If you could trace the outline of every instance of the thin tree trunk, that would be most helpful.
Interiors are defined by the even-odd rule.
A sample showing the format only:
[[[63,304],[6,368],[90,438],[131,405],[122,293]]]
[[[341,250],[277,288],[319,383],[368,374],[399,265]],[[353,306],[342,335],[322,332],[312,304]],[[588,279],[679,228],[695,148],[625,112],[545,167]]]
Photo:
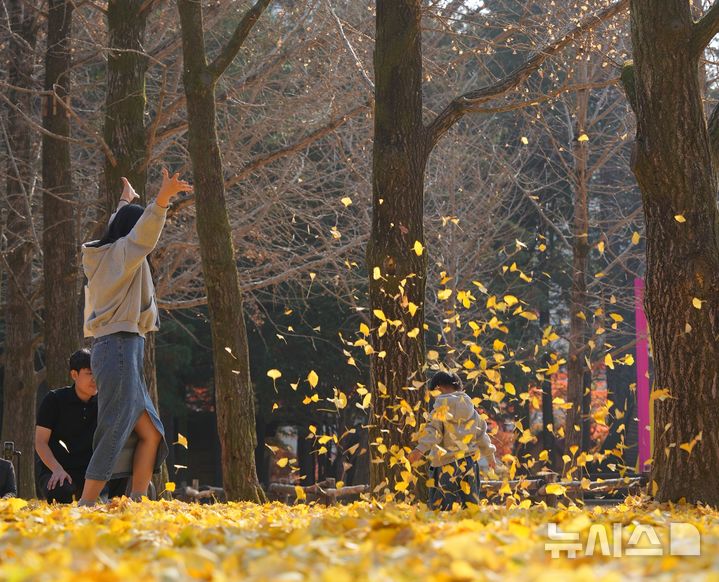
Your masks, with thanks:
[[[212,333],[215,393],[218,429],[222,455],[223,485],[229,500],[265,501],[265,496],[258,482],[254,453],[256,445],[254,395],[249,366],[249,350],[235,253],[226,205],[222,162],[216,129],[215,88],[217,80],[234,56],[231,51],[222,55],[228,58],[219,65],[209,66],[206,59],[201,4],[191,0],[178,0],[181,21],[184,65],[183,80],[187,102],[189,150],[193,168],[193,177],[196,206],[196,220]],[[248,27],[242,41],[269,2],[261,0],[244,16],[231,43],[236,41],[243,25]]]
[[[32,267],[37,242],[33,235],[30,196],[33,178],[33,133],[21,114],[11,107],[8,111],[7,136],[8,158],[6,163],[7,181],[7,210],[8,214],[6,230],[7,243],[6,264],[7,289],[5,307],[5,360],[3,384],[3,412],[2,439],[16,442],[16,447],[24,454],[18,477],[23,497],[33,497],[35,493],[33,453],[37,386],[34,367],[33,324],[35,314],[31,305],[32,290]],[[21,0],[9,0],[5,3],[12,33],[6,39],[6,55],[8,70],[8,80],[11,85],[29,89],[33,87],[32,73],[35,59],[34,50],[36,42],[36,10]],[[10,89],[7,96],[25,115],[32,116],[32,93]]]
[[[647,260],[645,303],[652,339],[656,390],[668,390],[669,398],[655,399],[653,479],[657,498],[662,501],[685,500],[719,506],[719,421],[716,414],[719,404],[719,219],[716,204],[717,183],[706,120],[703,112],[698,61],[717,27],[717,8],[710,10],[705,21],[694,25],[688,1],[668,0],[658,10],[656,1],[635,0],[631,1],[634,66],[625,68],[623,79],[629,100],[637,116],[637,133],[632,167],[641,190],[646,224]]]
[[[585,133],[588,107],[589,90],[580,90],[577,94],[576,123],[574,150],[574,198],[572,286],[570,300],[570,313],[569,354],[567,366],[567,402],[573,406],[567,410],[565,430],[565,451],[572,459],[568,466],[568,471],[572,471],[576,466],[575,460],[585,446],[585,433],[588,438],[589,411],[588,407],[591,391],[591,373],[585,361],[591,356],[588,350],[589,333],[588,314],[587,279],[588,261],[590,249],[589,240],[588,194],[589,178],[587,171],[588,141],[578,139]],[[578,65],[577,76],[579,80],[586,77],[586,63],[583,59]]]
[[[421,1],[417,0],[377,0],[375,62],[375,116],[373,162],[373,202],[372,229],[367,251],[367,263],[370,276],[370,307],[374,314],[372,336],[371,374],[372,414],[370,424],[370,481],[372,489],[381,495],[385,487],[394,494],[398,485],[408,480],[404,463],[397,463],[390,467],[391,459],[398,456],[403,447],[411,446],[411,436],[418,428],[424,403],[423,368],[425,358],[424,319],[427,253],[419,255],[414,251],[416,242],[424,246],[423,219],[423,199],[424,175],[429,149],[422,119]],[[403,400],[410,406],[401,406]]]
[[[147,174],[145,164],[147,152],[147,134],[145,126],[145,110],[146,106],[145,79],[147,68],[147,58],[144,52],[145,35],[148,11],[141,8],[147,3],[143,0],[116,0],[109,2],[107,13],[108,35],[107,86],[104,136],[114,158],[105,158],[102,193],[104,210],[108,214],[115,210],[122,188],[121,178],[126,177],[140,197],[141,203],[148,204],[146,188]],[[156,334],[148,334],[145,341],[144,360],[144,376],[150,396],[159,413],[160,408],[155,361]],[[153,483],[158,491],[162,491],[169,478],[167,466],[164,462],[158,475],[153,476]]]
[[[58,387],[68,382],[68,356],[80,347],[81,334],[77,300],[79,290],[78,271],[78,239],[76,225],[77,198],[73,192],[69,141],[43,135],[42,165],[43,181],[43,263],[44,285],[44,339],[47,386]],[[56,94],[45,98],[43,106],[43,127],[56,135],[70,138],[70,125],[66,111],[59,100],[69,100],[71,56],[70,48],[72,19],[74,3],[66,0],[48,0],[47,47],[45,63],[45,89]]]

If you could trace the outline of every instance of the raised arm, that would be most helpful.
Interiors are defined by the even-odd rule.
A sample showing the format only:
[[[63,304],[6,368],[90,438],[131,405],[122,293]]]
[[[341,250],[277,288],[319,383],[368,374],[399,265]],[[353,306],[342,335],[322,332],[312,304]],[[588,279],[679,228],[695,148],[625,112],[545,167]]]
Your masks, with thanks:
[[[124,252],[124,261],[127,269],[136,268],[156,246],[164,226],[167,208],[172,198],[181,192],[189,192],[193,190],[190,184],[179,179],[179,174],[174,174],[171,178],[164,167],[162,171],[163,181],[155,201],[148,206],[129,234],[118,241],[117,252]]]

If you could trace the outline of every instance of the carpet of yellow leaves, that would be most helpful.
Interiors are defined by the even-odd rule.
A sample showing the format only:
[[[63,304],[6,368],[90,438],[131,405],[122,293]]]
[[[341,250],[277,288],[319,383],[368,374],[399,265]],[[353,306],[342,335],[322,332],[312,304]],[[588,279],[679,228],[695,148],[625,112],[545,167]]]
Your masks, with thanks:
[[[719,512],[688,506],[660,506],[638,498],[630,498],[616,507],[546,509],[543,505],[528,508],[490,506],[440,514],[421,506],[361,502],[346,506],[326,507],[314,505],[250,504],[190,505],[175,501],[133,503],[123,499],[93,510],[16,500],[0,501],[0,579],[14,582],[26,580],[76,581],[193,580],[263,580],[275,582],[313,581],[328,582],[411,580],[488,580],[561,581],[642,579],[648,577],[670,580],[719,579]],[[624,537],[638,524],[651,524],[664,544],[671,521],[692,522],[702,534],[702,555],[698,557],[653,556],[552,558],[546,548],[548,522],[558,522],[560,530],[586,532],[593,523],[611,524],[624,523]]]

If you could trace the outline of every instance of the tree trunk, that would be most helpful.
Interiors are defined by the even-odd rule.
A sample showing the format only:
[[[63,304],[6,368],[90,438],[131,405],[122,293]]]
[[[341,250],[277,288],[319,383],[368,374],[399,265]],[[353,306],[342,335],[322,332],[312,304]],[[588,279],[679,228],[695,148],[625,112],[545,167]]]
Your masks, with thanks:
[[[423,220],[423,199],[424,175],[429,149],[422,120],[421,2],[417,0],[377,0],[375,59],[375,116],[373,162],[373,202],[372,229],[367,251],[367,263],[370,276],[370,306],[374,314],[372,336],[373,353],[371,359],[372,412],[370,424],[370,481],[372,489],[381,494],[385,487],[392,493],[402,489],[401,483],[408,481],[404,462],[390,467],[391,459],[400,456],[403,448],[412,446],[411,439],[421,420],[425,391],[423,386],[425,351],[423,323],[426,279],[426,252],[419,255],[414,250],[416,241],[424,245]],[[402,400],[410,407],[401,406]]]
[[[15,441],[16,448],[23,453],[18,479],[23,497],[35,497],[33,452],[37,385],[34,367],[33,326],[35,315],[31,304],[32,290],[32,266],[38,241],[34,239],[30,199],[33,177],[33,133],[21,114],[9,107],[7,126],[8,156],[6,165],[7,179],[6,271],[7,283],[5,310],[5,327],[2,440]],[[6,38],[6,55],[8,70],[8,81],[11,85],[29,89],[33,88],[32,74],[35,59],[34,50],[36,42],[36,10],[21,0],[9,0],[5,3],[12,33]],[[24,115],[32,116],[32,93],[9,89],[8,97]]]
[[[144,53],[145,34],[148,10],[142,8],[145,0],[114,0],[108,3],[107,15],[108,35],[107,86],[104,137],[114,157],[105,159],[102,194],[104,210],[108,216],[116,208],[122,188],[121,178],[126,177],[140,197],[140,203],[148,204],[146,188],[147,174],[145,163],[147,156],[147,135],[145,125],[145,79],[147,68],[147,58]],[[160,408],[155,361],[156,338],[154,334],[148,334],[145,341],[144,360],[144,375],[150,396],[159,413]],[[158,475],[153,476],[153,482],[158,491],[162,491],[169,478],[167,466],[164,462]]]
[[[76,227],[76,212],[77,198],[73,192],[69,141],[61,139],[70,137],[70,126],[67,113],[60,100],[69,100],[71,56],[71,27],[74,4],[66,0],[48,0],[47,47],[45,63],[45,90],[54,91],[56,96],[46,97],[43,106],[43,127],[61,138],[43,136],[42,164],[43,184],[43,221],[44,329],[45,362],[47,385],[54,389],[68,382],[68,356],[80,347],[81,332],[77,302],[79,289],[78,272],[78,235]]]
[[[587,275],[590,247],[589,242],[588,193],[589,179],[587,166],[588,150],[588,141],[578,140],[585,132],[587,117],[589,91],[585,89],[577,92],[576,129],[574,137],[574,173],[573,177],[574,203],[574,211],[572,249],[573,253],[572,286],[570,300],[570,326],[567,371],[567,402],[573,406],[567,410],[565,430],[565,451],[572,459],[567,468],[569,472],[575,470],[577,456],[586,446],[586,440],[589,436],[589,406],[591,391],[591,371],[585,362],[590,356],[588,343],[589,337],[587,285]],[[586,61],[582,60],[578,65],[577,76],[579,82],[587,78]]]
[[[669,398],[654,400],[654,455],[652,474],[658,500],[700,502],[719,506],[719,422],[715,413],[719,405],[719,221],[716,205],[716,181],[706,121],[703,113],[698,63],[707,40],[691,19],[689,3],[684,0],[665,1],[659,10],[656,1],[634,0],[631,4],[634,66],[623,74],[627,95],[637,115],[637,133],[632,167],[641,189],[646,224],[647,258],[645,305],[652,337],[656,390],[668,390]]]
[[[159,413],[159,394],[156,371],[156,333],[150,333],[146,335],[144,354],[144,375],[149,394]],[[160,468],[160,472],[153,475],[153,484],[159,493],[165,489],[165,484],[170,480],[167,462],[163,462]],[[166,437],[169,443],[173,437],[171,431],[168,431],[166,426]]]
[[[265,496],[258,482],[254,454],[256,445],[254,392],[250,376],[248,343],[237,266],[226,204],[222,162],[216,130],[215,87],[217,79],[208,68],[204,47],[204,36],[201,5],[191,0],[178,0],[181,21],[184,63],[183,80],[187,102],[189,150],[193,168],[193,177],[196,206],[196,222],[211,325],[218,432],[221,441],[223,484],[228,500],[265,501]]]
[[[108,36],[107,85],[104,137],[115,159],[106,158],[101,193],[104,199],[104,210],[109,215],[116,207],[122,188],[121,177],[126,177],[144,202],[147,176],[145,165],[147,141],[144,119],[146,102],[145,87],[145,76],[147,69],[147,58],[144,53],[144,41],[147,19],[147,10],[141,10],[146,0],[112,0],[108,2],[107,15]]]

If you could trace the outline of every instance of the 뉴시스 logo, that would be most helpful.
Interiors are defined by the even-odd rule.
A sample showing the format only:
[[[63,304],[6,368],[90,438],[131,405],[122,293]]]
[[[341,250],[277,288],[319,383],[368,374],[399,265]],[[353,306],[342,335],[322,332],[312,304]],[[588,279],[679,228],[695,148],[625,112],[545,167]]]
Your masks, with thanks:
[[[668,544],[663,544],[657,532],[651,525],[642,524],[632,525],[633,529],[624,542],[623,525],[618,523],[611,524],[612,528],[611,545],[608,533],[609,524],[594,524],[590,526],[584,546],[580,540],[580,532],[560,532],[557,523],[548,523],[548,536],[550,541],[545,544],[545,551],[551,552],[551,558],[559,558],[564,552],[566,557],[572,559],[577,557],[598,555],[615,557],[630,556],[699,556],[701,552],[701,537],[697,528],[690,523],[670,522]]]

